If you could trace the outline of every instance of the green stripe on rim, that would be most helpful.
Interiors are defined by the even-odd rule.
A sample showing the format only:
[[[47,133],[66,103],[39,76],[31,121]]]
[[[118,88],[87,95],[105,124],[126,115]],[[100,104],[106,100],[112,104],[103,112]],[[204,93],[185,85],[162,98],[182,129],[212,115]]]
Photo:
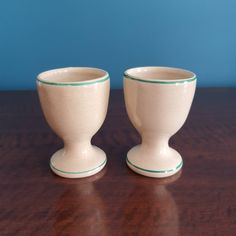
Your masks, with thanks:
[[[90,172],[95,170],[101,167],[106,164],[107,160],[107,158],[105,161],[98,166],[92,169],[84,171],[76,172],[71,172],[65,171],[58,169],[52,165],[51,161],[50,163],[50,167],[53,169],[62,173],[69,174],[81,174]]]
[[[38,77],[36,80],[41,83],[49,85],[62,86],[78,86],[89,85],[99,83],[101,83],[109,79],[111,77],[107,76],[106,77],[98,80],[92,81],[87,81],[75,83],[62,83],[50,82],[38,79]]]
[[[146,83],[161,84],[173,84],[186,83],[191,82],[197,79],[197,78],[195,75],[193,78],[180,80],[170,81],[153,80],[147,80],[141,79],[134,77],[131,76],[125,73],[124,72],[124,76],[127,80],[128,79],[132,80]]]
[[[146,172],[157,173],[166,173],[173,172],[181,168],[183,164],[183,161],[181,161],[181,163],[177,165],[174,169],[162,170],[150,170],[139,167],[131,163],[128,158],[126,159],[127,163],[128,163],[132,166],[138,169]]]

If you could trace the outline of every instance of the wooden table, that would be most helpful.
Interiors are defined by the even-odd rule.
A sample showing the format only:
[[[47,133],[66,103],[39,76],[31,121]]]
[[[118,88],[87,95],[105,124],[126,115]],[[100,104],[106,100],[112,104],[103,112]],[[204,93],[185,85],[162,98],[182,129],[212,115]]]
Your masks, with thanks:
[[[125,161],[127,151],[141,140],[128,120],[124,107],[122,91],[112,91],[107,118],[102,128],[93,139],[93,143],[104,149],[108,157],[108,162],[106,168],[95,176],[83,179],[65,179],[55,176],[49,169],[49,158],[56,150],[62,146],[62,142],[52,132],[44,120],[35,91],[5,92],[0,92],[0,235],[36,235],[45,236],[52,235],[85,236],[90,235],[109,236],[121,235],[208,236],[230,236],[236,235],[236,89],[198,89],[189,117],[183,128],[171,139],[170,145],[175,148],[182,154],[185,163],[181,174],[166,179],[158,180],[137,175],[127,168]]]

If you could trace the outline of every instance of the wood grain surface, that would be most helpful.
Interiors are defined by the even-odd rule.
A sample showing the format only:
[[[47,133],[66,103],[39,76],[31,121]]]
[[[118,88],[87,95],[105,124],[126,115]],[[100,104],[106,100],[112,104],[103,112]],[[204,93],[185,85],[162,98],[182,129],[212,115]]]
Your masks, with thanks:
[[[141,140],[128,119],[125,111],[122,91],[116,90],[112,91],[110,101],[108,115],[102,128],[94,137],[92,142],[103,149],[107,153],[108,161],[106,168],[95,176],[83,179],[65,179],[58,177],[51,172],[48,165],[50,156],[63,145],[46,123],[41,111],[36,91],[6,92],[0,92],[0,235],[27,235],[41,236],[54,235],[71,236],[78,235],[85,236],[89,235],[110,236],[120,235],[197,236],[236,236],[236,89],[198,89],[194,101],[189,117],[183,128],[171,139],[170,145],[178,150],[183,156],[184,164],[182,172],[173,177],[160,180],[137,175],[127,168],[125,161],[127,151]]]

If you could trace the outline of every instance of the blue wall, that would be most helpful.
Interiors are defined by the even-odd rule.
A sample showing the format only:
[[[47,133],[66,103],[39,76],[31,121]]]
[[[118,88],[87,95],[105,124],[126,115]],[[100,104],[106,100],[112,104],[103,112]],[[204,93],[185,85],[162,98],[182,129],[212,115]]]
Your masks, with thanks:
[[[53,68],[69,66],[87,66],[98,67],[108,70],[111,76],[113,88],[118,88],[122,86],[122,72],[129,67],[149,65],[162,65],[180,67],[194,71],[199,77],[198,86],[236,86],[236,0],[122,0],[5,0],[0,0],[0,89],[30,89],[35,87],[35,77],[39,72]]]

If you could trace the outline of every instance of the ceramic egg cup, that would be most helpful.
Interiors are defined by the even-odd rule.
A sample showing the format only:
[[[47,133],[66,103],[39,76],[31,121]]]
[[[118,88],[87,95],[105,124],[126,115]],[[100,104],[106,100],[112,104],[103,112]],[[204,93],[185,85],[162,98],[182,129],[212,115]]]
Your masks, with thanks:
[[[68,178],[80,178],[93,175],[100,171],[105,165],[107,160],[106,155],[101,149],[95,146],[91,145],[91,138],[99,129],[104,121],[107,111],[110,86],[109,76],[107,72],[96,68],[71,67],[52,70],[44,72],[38,75],[37,80],[37,85],[41,106],[46,119],[52,129],[64,142],[64,148],[60,149],[51,157],[50,166],[53,172],[60,176]]]
[[[126,108],[129,118],[132,123],[142,137],[142,143],[134,147],[128,152],[126,161],[128,166],[137,173],[145,176],[161,178],[173,175],[182,168],[183,162],[181,155],[175,150],[168,145],[169,138],[177,132],[183,125],[188,115],[194,96],[196,84],[196,77],[194,73],[182,69],[163,67],[140,67],[127,70],[124,74],[124,93]]]

